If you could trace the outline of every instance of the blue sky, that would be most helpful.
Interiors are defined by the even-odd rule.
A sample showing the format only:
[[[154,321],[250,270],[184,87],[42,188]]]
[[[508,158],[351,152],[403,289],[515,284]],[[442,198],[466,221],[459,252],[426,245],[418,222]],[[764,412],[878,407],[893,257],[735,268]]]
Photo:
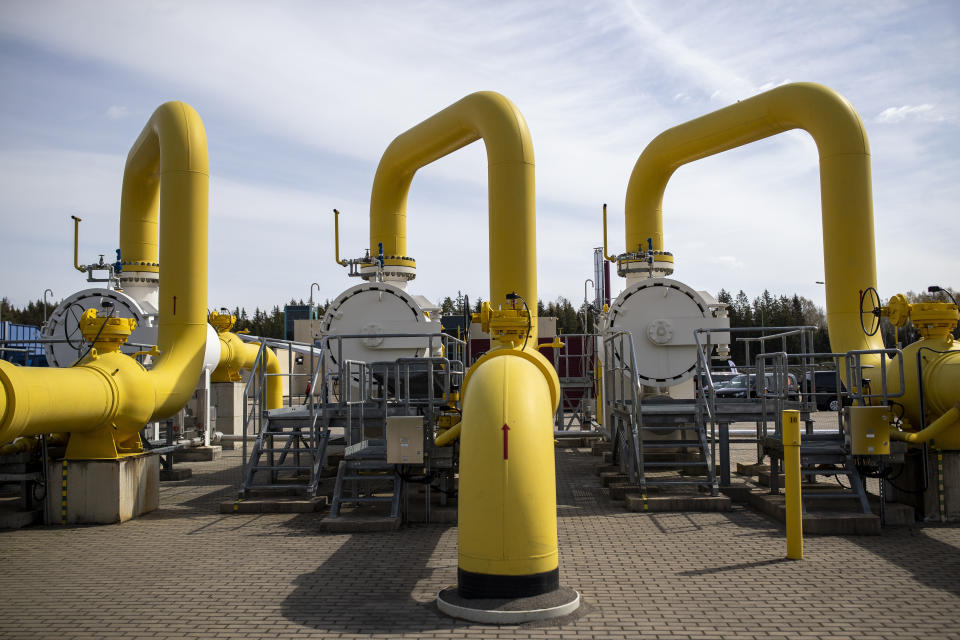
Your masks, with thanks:
[[[788,81],[815,81],[845,94],[866,123],[872,151],[878,281],[882,297],[934,283],[960,287],[957,249],[960,160],[960,2],[281,2],[6,2],[0,6],[0,216],[0,294],[21,305],[51,288],[58,299],[88,285],[72,267],[72,214],[82,217],[80,253],[87,263],[117,247],[120,188],[125,155],[155,106],[172,98],[193,104],[205,122],[211,154],[210,306],[264,307],[309,295],[311,281],[320,283],[320,300],[355,284],[333,260],[333,207],[341,209],[341,253],[358,257],[367,246],[370,186],[381,154],[394,136],[472,91],[495,89],[515,102],[529,123],[536,155],[539,297],[581,299],[584,279],[592,276],[592,248],[601,244],[601,203],[609,203],[611,252],[623,251],[623,207],[628,175],[645,145],[663,130]],[[698,289],[797,292],[824,304],[818,173],[815,145],[805,132],[791,132],[680,168],[668,184],[664,204],[665,244],[677,257],[676,278]],[[458,290],[488,297],[486,170],[482,145],[475,144],[417,172],[408,204],[409,251],[418,261],[418,276],[409,289],[437,300]]]

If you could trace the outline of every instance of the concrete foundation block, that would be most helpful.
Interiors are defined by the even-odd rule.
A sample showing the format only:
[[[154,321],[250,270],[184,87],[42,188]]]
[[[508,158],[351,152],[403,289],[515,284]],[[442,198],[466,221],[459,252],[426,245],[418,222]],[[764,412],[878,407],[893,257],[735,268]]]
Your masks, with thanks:
[[[399,529],[401,525],[401,519],[387,516],[353,516],[346,514],[336,518],[325,517],[319,524],[319,529],[324,532],[335,533],[352,533],[375,532],[391,531]]]
[[[172,453],[174,462],[200,462],[217,460],[222,457],[222,445],[206,446],[194,447],[178,450]]]
[[[42,510],[23,511],[0,509],[0,529],[17,529],[43,522],[43,515]]]
[[[49,511],[54,522],[61,522],[64,505],[67,524],[106,524],[123,522],[157,509],[159,505],[159,455],[147,453],[110,460],[69,460],[66,465],[65,505],[63,503],[63,465],[60,461],[51,463],[48,477],[59,482],[53,482],[51,486],[62,489],[48,491]]]
[[[621,501],[625,500],[626,496],[631,494],[635,494],[639,495],[640,489],[637,484],[628,482],[622,482],[618,483],[612,483],[608,486],[610,499],[617,501]]]
[[[327,506],[327,500],[325,496],[310,498],[259,498],[237,501],[227,501],[220,504],[220,513],[236,513],[240,514],[261,513],[311,513],[319,511]]]
[[[612,443],[608,442],[596,442],[591,447],[591,451],[593,455],[600,455],[606,452],[612,452]]]
[[[606,472],[600,474],[601,482],[604,487],[608,487],[612,484],[620,484],[629,481],[629,475],[618,472]]]
[[[731,510],[732,501],[728,496],[674,495],[647,496],[645,500],[641,495],[627,495],[625,499],[627,510],[635,512],[686,512],[690,511],[703,512],[719,512]]]
[[[192,476],[192,470],[188,468],[178,468],[174,469],[160,469],[159,475],[159,479],[161,482],[170,481],[179,481],[191,478]]]

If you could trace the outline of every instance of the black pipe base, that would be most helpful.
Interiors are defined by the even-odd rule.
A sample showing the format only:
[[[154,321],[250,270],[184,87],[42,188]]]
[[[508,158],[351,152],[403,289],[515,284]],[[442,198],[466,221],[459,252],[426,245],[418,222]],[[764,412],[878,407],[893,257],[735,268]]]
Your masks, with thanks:
[[[527,575],[503,575],[476,573],[458,568],[458,595],[463,598],[471,599],[506,598],[514,598],[535,596],[557,590],[559,586],[559,567],[543,573]]]

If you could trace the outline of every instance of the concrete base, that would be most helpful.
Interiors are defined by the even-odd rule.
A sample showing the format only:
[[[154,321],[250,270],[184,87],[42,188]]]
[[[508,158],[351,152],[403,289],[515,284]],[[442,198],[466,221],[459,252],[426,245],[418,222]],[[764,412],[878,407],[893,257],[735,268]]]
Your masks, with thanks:
[[[458,593],[457,587],[451,586],[439,592],[437,598],[437,604],[440,611],[452,617],[487,624],[515,624],[561,617],[574,612],[580,605],[580,596],[576,590],[564,587],[548,593],[530,597],[503,599],[472,599],[462,598]]]
[[[172,453],[174,462],[201,462],[217,460],[222,457],[222,446],[217,445],[207,446],[194,447],[178,450]]]
[[[192,470],[188,468],[181,468],[177,469],[160,469],[159,475],[159,479],[161,482],[170,481],[179,481],[191,478],[192,476]]]
[[[0,508],[0,529],[17,529],[29,526],[43,521],[43,515],[42,510],[23,511],[12,509],[6,509]]]
[[[639,512],[721,512],[731,510],[731,499],[724,495],[717,496],[695,495],[673,495],[647,496],[646,501],[638,494],[629,494],[625,496],[626,507],[628,511]]]
[[[877,515],[848,512],[818,511],[808,510],[803,517],[803,533],[811,535],[879,535],[881,530],[880,519]],[[772,495],[765,491],[756,491],[749,496],[749,504],[755,508],[781,522],[786,521],[785,495]]]
[[[597,475],[601,475],[605,473],[621,473],[621,470],[619,464],[601,464],[596,466],[596,471]]]
[[[607,441],[603,441],[594,443],[591,447],[591,453],[594,455],[601,455],[606,452],[612,452],[612,443]]]
[[[927,479],[923,478],[922,457],[918,454],[907,455],[903,468],[892,483],[887,481],[885,491],[892,500],[908,505],[914,508],[919,519],[929,522],[960,522],[960,451],[941,451],[942,464],[936,451],[931,449],[928,453],[927,462]],[[942,466],[942,476],[938,473]]]
[[[219,512],[223,514],[235,513],[239,514],[262,513],[311,513],[319,511],[327,506],[327,500],[325,496],[310,498],[256,498],[238,501],[227,501],[220,504]]]
[[[242,434],[243,428],[243,409],[245,400],[243,396],[244,383],[228,382],[213,382],[211,386],[211,402],[216,408],[216,414],[215,429],[226,435],[235,435]]]
[[[618,472],[604,472],[600,474],[602,486],[607,487],[611,486],[613,484],[621,484],[629,481],[629,476],[626,474]]]
[[[621,501],[625,500],[626,496],[632,494],[640,495],[640,488],[637,484],[629,482],[621,482],[619,483],[612,483],[608,486],[610,499],[616,501]]]
[[[336,518],[325,517],[319,524],[319,530],[328,533],[354,533],[391,531],[399,529],[401,525],[401,519],[387,516],[357,516],[345,515],[342,510],[340,517]]]
[[[123,522],[159,508],[159,456],[148,453],[111,460],[69,460],[66,466],[66,489],[65,504],[67,524],[89,523],[104,524]],[[54,523],[63,522],[62,512],[64,499],[61,491],[48,491],[49,511]],[[55,487],[60,487],[63,470],[61,462],[54,462],[50,464],[48,477],[55,481],[50,483]]]

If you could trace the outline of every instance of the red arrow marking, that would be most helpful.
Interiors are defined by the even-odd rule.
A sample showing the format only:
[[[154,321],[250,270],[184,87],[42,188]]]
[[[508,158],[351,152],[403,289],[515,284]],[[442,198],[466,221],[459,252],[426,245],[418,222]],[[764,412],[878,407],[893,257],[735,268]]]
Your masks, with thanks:
[[[176,315],[176,296],[173,296],[173,315]]]
[[[505,423],[502,428],[503,434],[503,459],[506,460],[508,459],[508,434],[510,427]]]

